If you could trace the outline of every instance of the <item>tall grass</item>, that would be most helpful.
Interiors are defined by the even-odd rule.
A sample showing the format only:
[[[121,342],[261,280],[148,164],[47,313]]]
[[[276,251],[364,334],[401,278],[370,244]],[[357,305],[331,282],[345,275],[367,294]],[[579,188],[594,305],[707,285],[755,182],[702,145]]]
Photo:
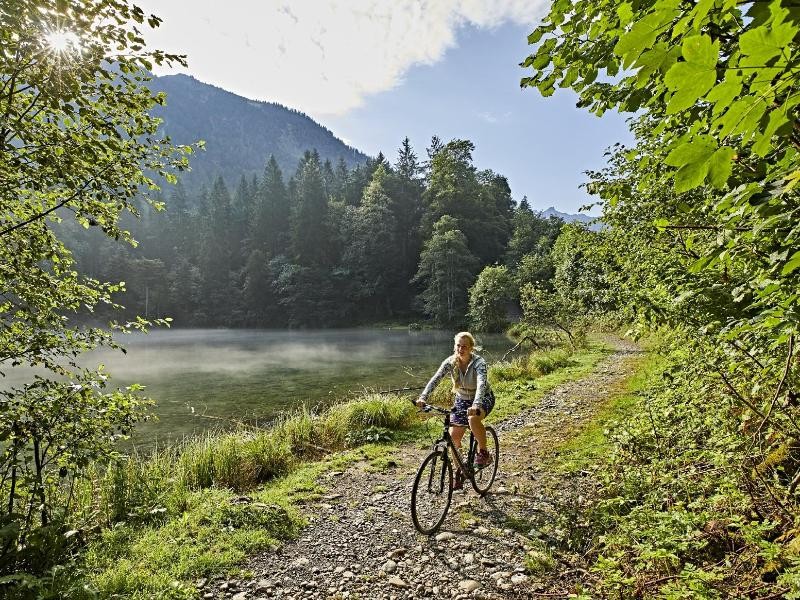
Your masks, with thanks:
[[[211,432],[147,454],[134,453],[104,470],[96,469],[75,491],[76,514],[84,520],[98,520],[104,525],[122,521],[152,521],[166,514],[176,514],[182,512],[189,492],[207,488],[228,488],[241,493],[256,488],[259,484],[290,472],[301,461],[353,446],[364,440],[364,432],[379,428],[388,432],[409,429],[415,422],[415,409],[409,401],[398,396],[372,394],[347,402],[334,405],[318,413],[304,408],[284,416],[267,429],[243,428],[233,431]]]
[[[490,366],[489,371],[489,378],[493,381],[509,381],[541,377],[571,364],[572,360],[572,351],[567,348],[558,348],[550,350],[532,353],[528,356],[517,357],[510,361],[506,361]]]

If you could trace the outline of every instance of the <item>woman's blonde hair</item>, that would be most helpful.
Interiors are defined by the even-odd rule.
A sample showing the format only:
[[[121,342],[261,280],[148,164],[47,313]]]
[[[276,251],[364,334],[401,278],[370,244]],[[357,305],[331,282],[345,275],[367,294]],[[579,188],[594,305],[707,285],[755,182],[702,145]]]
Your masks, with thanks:
[[[454,337],[454,346],[457,344],[460,339],[466,339],[469,341],[471,350],[475,349],[476,342],[474,337],[471,333],[466,331],[458,332]],[[455,365],[458,358],[458,354],[454,347],[453,356],[452,355],[453,364]]]
[[[454,394],[457,390],[457,383],[461,376],[460,370],[458,367],[458,354],[454,347],[454,350],[452,357],[453,373],[453,390]],[[472,350],[476,347],[475,337],[469,332],[463,331],[458,333],[454,337],[454,346],[458,343],[459,340],[464,339],[469,340],[470,348]]]
[[[454,344],[458,342],[459,339],[468,339],[470,343],[471,348],[474,348],[476,343],[474,336],[470,332],[466,331],[458,332],[454,337]]]

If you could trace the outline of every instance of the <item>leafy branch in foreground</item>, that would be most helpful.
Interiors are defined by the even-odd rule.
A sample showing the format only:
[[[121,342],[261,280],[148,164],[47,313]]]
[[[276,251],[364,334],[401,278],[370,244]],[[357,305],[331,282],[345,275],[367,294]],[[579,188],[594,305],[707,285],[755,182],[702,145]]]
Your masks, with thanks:
[[[788,0],[742,3],[725,0],[576,1],[556,0],[544,22],[528,38],[537,48],[522,64],[534,71],[521,82],[550,96],[558,85],[578,92],[580,105],[599,115],[610,109],[637,114],[631,125],[637,141],[633,148],[614,147],[606,170],[590,174],[589,191],[602,198],[604,230],[596,255],[610,257],[607,275],[619,307],[645,327],[668,325],[680,335],[671,352],[692,351],[679,362],[683,369],[692,365],[692,380],[677,386],[691,407],[679,423],[665,399],[679,396],[662,390],[656,399],[666,429],[659,434],[702,441],[703,452],[671,456],[665,477],[646,478],[658,463],[643,424],[634,437],[618,442],[621,455],[643,440],[640,474],[617,473],[657,488],[649,502],[649,490],[610,488],[611,502],[623,502],[611,526],[622,536],[595,557],[605,579],[615,590],[680,598],[691,590],[705,597],[798,594],[798,553],[800,440],[800,369],[794,347],[800,325],[800,206],[799,70],[800,10]],[[729,551],[712,544],[695,544],[688,532],[713,511],[702,507],[703,503],[724,504],[737,525]],[[725,575],[715,566],[717,549],[733,562],[747,554],[765,579],[740,585],[734,579],[753,575],[732,569]],[[633,532],[649,519],[684,523],[660,538],[654,534],[646,553],[632,540]],[[727,471],[716,494],[698,487],[705,479],[694,476],[709,460]],[[659,506],[659,493],[681,487],[685,495]],[[681,544],[692,552],[674,551]],[[704,413],[703,401],[714,406]]]
[[[156,178],[174,181],[176,172],[186,168],[190,147],[175,147],[158,130],[159,121],[147,113],[165,98],[152,94],[146,85],[152,66],[185,62],[181,56],[146,50],[139,27],[157,27],[159,20],[120,0],[8,0],[0,10],[0,274],[0,370],[5,374],[27,367],[39,367],[36,373],[25,371],[29,383],[6,386],[0,393],[0,574],[18,574],[46,568],[67,543],[61,519],[67,507],[54,504],[55,493],[70,488],[94,461],[104,461],[115,456],[114,441],[128,433],[146,405],[133,388],[106,392],[106,374],[78,366],[78,355],[99,345],[118,347],[109,328],[82,325],[99,306],[116,306],[111,297],[125,285],[99,282],[78,273],[72,254],[59,239],[58,222],[72,218],[84,228],[96,227],[108,237],[136,244],[119,223],[122,213],[137,215],[140,201],[161,208],[150,196],[159,189]],[[151,325],[139,319],[124,325],[111,325],[124,332]]]

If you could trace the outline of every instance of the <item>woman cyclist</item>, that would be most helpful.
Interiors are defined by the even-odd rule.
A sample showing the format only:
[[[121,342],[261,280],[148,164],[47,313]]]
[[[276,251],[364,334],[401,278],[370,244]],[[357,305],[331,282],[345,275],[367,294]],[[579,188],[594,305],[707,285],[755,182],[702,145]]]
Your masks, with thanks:
[[[487,366],[485,360],[474,352],[475,342],[474,337],[468,332],[459,332],[454,337],[454,353],[443,361],[420,395],[416,403],[421,407],[425,405],[429,396],[444,376],[450,375],[453,385],[454,401],[451,409],[450,434],[456,447],[460,448],[466,428],[470,428],[478,443],[478,452],[474,463],[479,466],[485,466],[492,463],[493,458],[487,450],[486,433],[482,420],[493,410],[495,398],[487,379]],[[456,474],[454,489],[463,489],[464,475],[459,469]]]

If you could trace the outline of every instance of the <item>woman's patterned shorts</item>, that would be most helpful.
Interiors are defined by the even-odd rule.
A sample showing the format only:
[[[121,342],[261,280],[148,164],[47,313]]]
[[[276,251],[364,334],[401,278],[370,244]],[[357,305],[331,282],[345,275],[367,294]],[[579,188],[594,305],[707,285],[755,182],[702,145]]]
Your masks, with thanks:
[[[450,424],[454,426],[468,427],[469,423],[467,414],[467,410],[472,406],[472,401],[456,397],[451,412]],[[495,397],[493,391],[489,390],[484,395],[482,402],[483,407],[487,416],[492,410],[495,403]]]

